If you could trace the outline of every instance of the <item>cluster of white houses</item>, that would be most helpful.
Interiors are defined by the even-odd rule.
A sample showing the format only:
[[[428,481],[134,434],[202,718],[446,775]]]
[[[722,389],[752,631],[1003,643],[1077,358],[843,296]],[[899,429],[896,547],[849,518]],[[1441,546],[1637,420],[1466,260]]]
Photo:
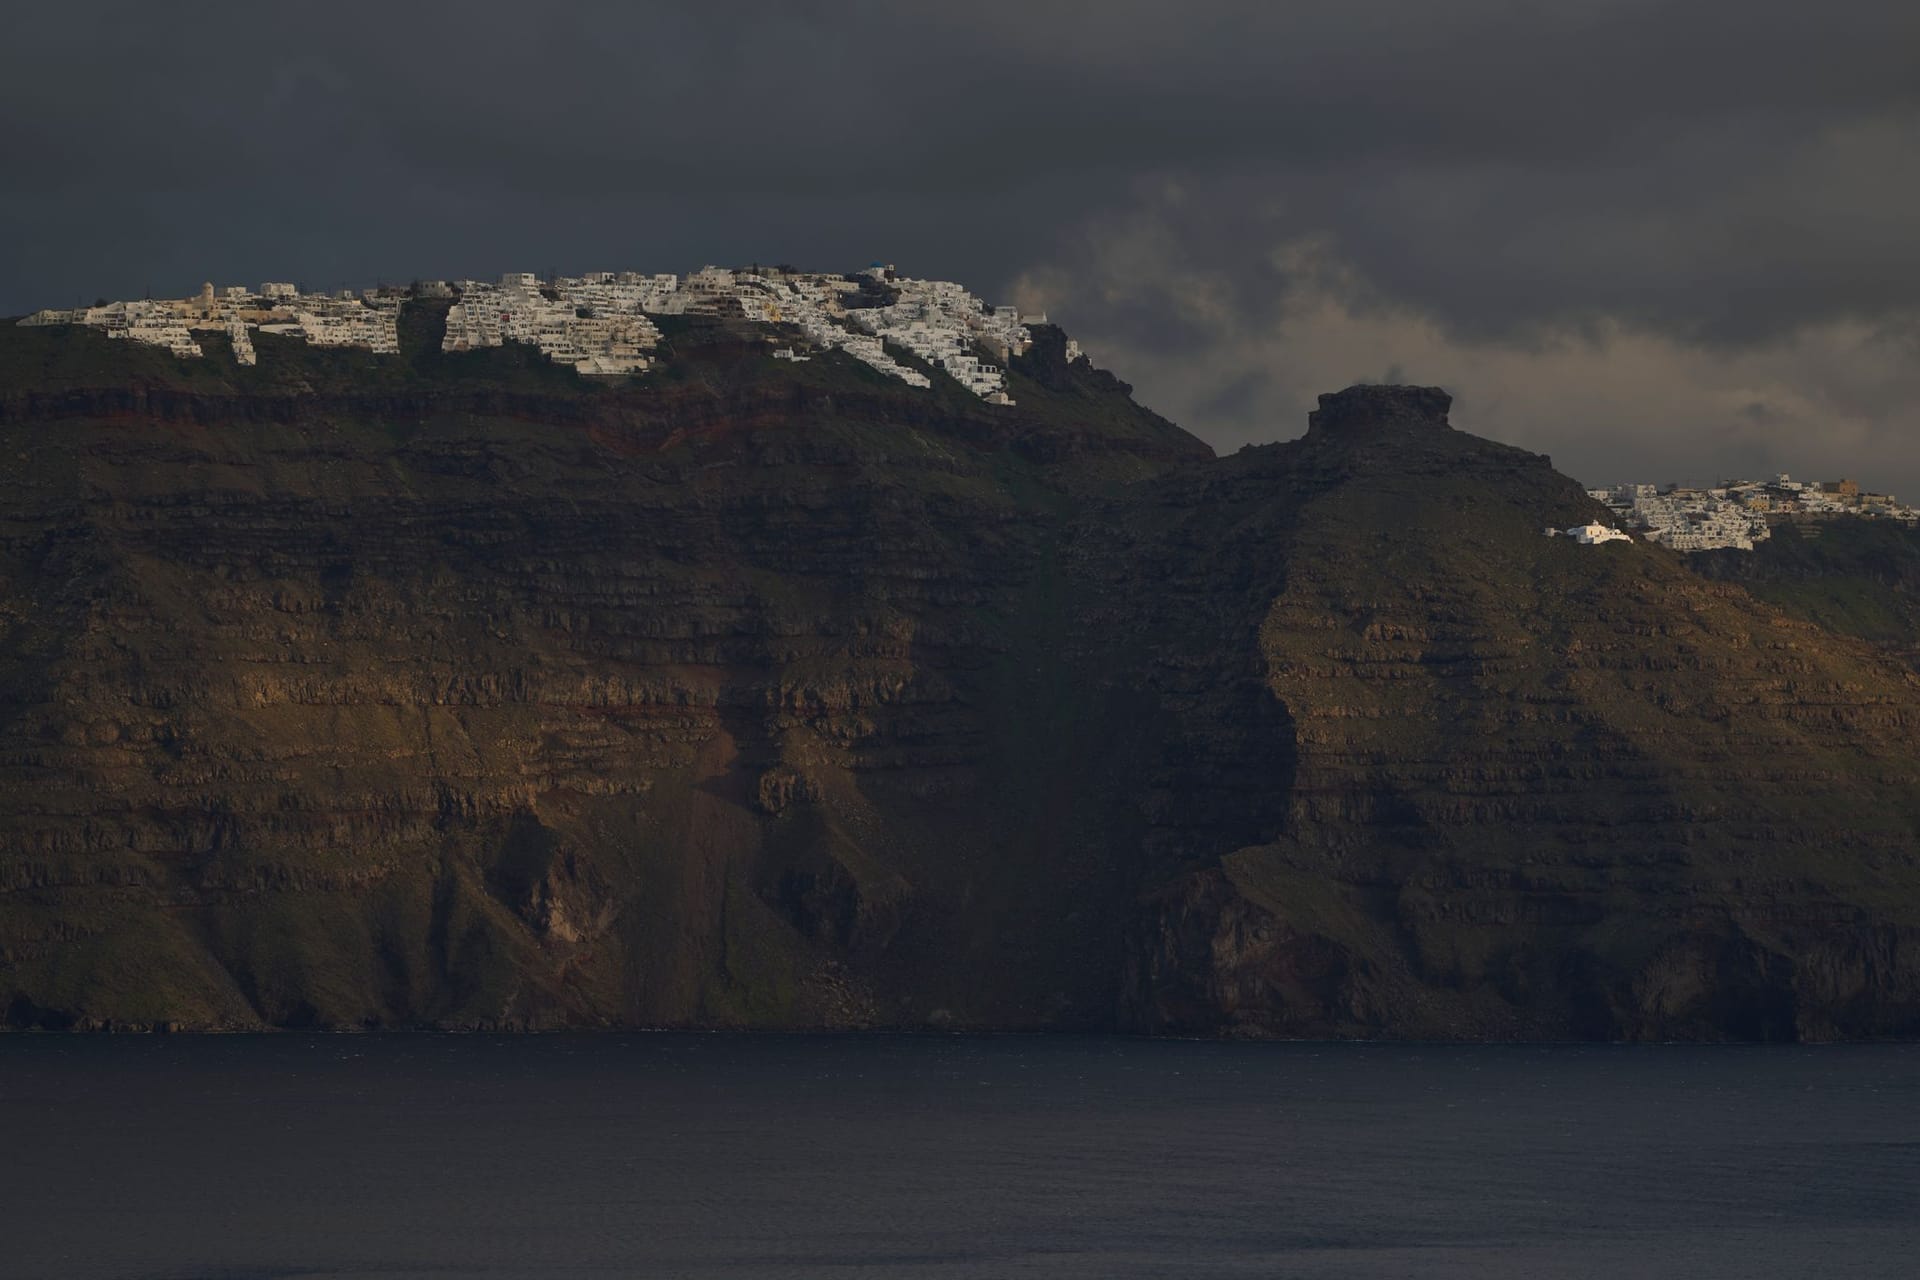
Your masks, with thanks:
[[[185,358],[205,355],[196,333],[221,332],[229,337],[235,357],[241,364],[255,364],[252,331],[293,335],[321,347],[362,347],[384,354],[398,353],[397,316],[408,290],[380,289],[323,294],[301,293],[293,284],[269,282],[255,292],[240,286],[217,289],[209,283],[196,295],[185,299],[120,301],[69,310],[42,310],[19,321],[24,325],[84,325],[103,329],[107,336],[162,346]]]
[[[1769,537],[1773,525],[1814,523],[1846,516],[1920,523],[1920,510],[1900,504],[1892,495],[1864,492],[1855,481],[1803,482],[1782,473],[1769,480],[1737,480],[1707,488],[1634,484],[1589,490],[1589,495],[1606,505],[1626,527],[1641,531],[1646,539],[1685,552],[1728,548],[1748,550]]]
[[[588,376],[622,377],[647,371],[661,335],[652,317],[683,315],[719,317],[798,329],[801,341],[778,348],[779,358],[805,360],[811,351],[838,350],[912,386],[931,386],[931,379],[899,353],[946,374],[986,401],[1010,405],[1003,365],[1031,345],[1030,323],[1044,323],[1045,316],[1023,317],[1012,307],[992,307],[956,283],[899,277],[890,265],[846,275],[777,269],[729,270],[710,266],[687,275],[602,272],[573,277],[511,273],[498,281],[425,281],[408,288],[309,295],[288,284],[264,284],[258,292],[207,285],[192,299],[124,302],[37,313],[20,323],[89,325],[105,329],[109,336],[164,346],[181,356],[202,356],[197,331],[224,331],[241,363],[255,363],[251,331],[292,334],[322,346],[357,346],[384,353],[398,352],[397,315],[407,296],[451,299],[442,349],[451,353],[523,342]],[[1081,358],[1077,346],[1069,344],[1069,359]]]
[[[1669,487],[1663,492],[1657,485],[1635,484],[1588,491],[1590,496],[1605,504],[1626,526],[1638,530],[1648,540],[1682,551],[1734,548],[1748,550],[1769,535],[1764,518],[1728,499],[1724,492]]]
[[[646,371],[660,335],[647,313],[664,293],[671,293],[673,278],[609,274],[557,279],[549,284],[529,273],[511,273],[496,284],[464,280],[453,286],[428,281],[421,291],[456,297],[449,311],[442,346],[445,351],[464,351],[518,342],[534,345],[553,362],[568,364],[587,376],[625,376]]]

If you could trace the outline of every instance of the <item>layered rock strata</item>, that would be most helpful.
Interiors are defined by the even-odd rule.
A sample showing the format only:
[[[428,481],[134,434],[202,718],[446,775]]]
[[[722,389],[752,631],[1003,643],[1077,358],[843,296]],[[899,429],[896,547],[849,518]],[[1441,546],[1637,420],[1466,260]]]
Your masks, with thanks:
[[[1129,958],[1137,1023],[1204,1034],[1395,1035],[1454,1038],[1817,1038],[1911,1034],[1920,1015],[1914,731],[1920,724],[1920,686],[1881,654],[1693,574],[1675,554],[1639,545],[1578,546],[1537,532],[1584,517],[1586,498],[1543,459],[1454,432],[1432,392],[1359,391],[1326,398],[1305,442],[1244,452],[1182,483],[1177,522],[1124,557],[1209,582],[1199,595],[1239,601],[1238,642],[1216,652],[1258,655],[1259,687],[1288,724],[1239,812],[1286,800],[1261,837],[1163,883]],[[1200,681],[1215,690],[1247,669],[1238,661]],[[1252,546],[1215,559],[1224,541]]]
[[[0,406],[0,812],[0,1020],[17,1027],[1074,1027],[1192,1034],[1771,1038],[1909,1034],[1920,1027],[1915,679],[1898,659],[1699,576],[1657,547],[1577,547],[1538,532],[1589,518],[1593,504],[1543,459],[1452,430],[1437,389],[1364,387],[1324,399],[1305,440],[1215,459],[1041,329],[1008,374],[1016,407],[985,405],[959,387],[900,388],[839,357],[796,366],[726,329],[670,329],[648,385],[596,386],[492,352],[441,355],[428,316],[403,314],[398,367],[262,344],[256,368],[180,371],[85,334],[10,336]]]

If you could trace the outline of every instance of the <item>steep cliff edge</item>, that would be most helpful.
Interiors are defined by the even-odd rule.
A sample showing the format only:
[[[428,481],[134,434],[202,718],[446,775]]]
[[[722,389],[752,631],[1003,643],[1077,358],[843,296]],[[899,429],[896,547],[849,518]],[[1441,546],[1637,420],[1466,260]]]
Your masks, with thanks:
[[[419,341],[406,362],[265,343],[258,368],[183,363],[84,331],[11,330],[0,487],[0,993],[14,1023],[388,1026],[984,1024],[1108,1018],[1108,957],[1087,961],[1077,937],[1027,919],[1084,868],[1041,840],[1014,796],[1035,753],[1020,720],[1047,680],[1045,556],[1077,494],[1211,452],[1132,403],[1114,380],[1063,360],[1047,334],[1014,376],[1020,408],[988,407],[955,386],[916,392],[840,357],[793,367],[724,328],[678,333],[659,377],[609,388],[540,367],[517,349],[448,358]]]
[[[506,351],[440,356],[424,313],[392,361],[264,343],[256,369],[186,364],[76,330],[0,334],[0,1022],[16,1026],[1105,1026],[1211,1034],[1835,1036],[1920,1030],[1914,680],[1879,650],[1790,618],[1645,546],[1577,547],[1539,534],[1592,508],[1545,460],[1452,431],[1433,389],[1358,389],[1327,400],[1305,440],[1218,459],[1041,333],[1011,378],[1016,407],[985,406],[953,385],[915,392],[839,357],[794,367],[728,330],[671,333],[664,368],[644,382],[598,387]]]
[[[1165,883],[1131,954],[1139,1022],[1203,1033],[1476,1037],[1777,1038],[1911,1034],[1920,1027],[1920,780],[1912,735],[1920,720],[1917,681],[1873,648],[1784,615],[1733,587],[1702,580],[1671,553],[1638,544],[1581,545],[1540,535],[1591,513],[1583,493],[1539,458],[1452,431],[1442,396],[1363,389],[1326,399],[1307,440],[1229,458],[1181,507],[1178,530],[1128,554],[1134,560],[1165,555],[1208,577],[1246,573],[1247,554],[1194,562],[1189,547],[1214,555],[1222,540],[1191,533],[1198,518],[1260,530],[1260,566],[1237,619],[1240,645],[1290,728],[1291,754],[1268,765],[1286,808],[1263,837]],[[1248,803],[1266,806],[1272,790],[1253,787]]]

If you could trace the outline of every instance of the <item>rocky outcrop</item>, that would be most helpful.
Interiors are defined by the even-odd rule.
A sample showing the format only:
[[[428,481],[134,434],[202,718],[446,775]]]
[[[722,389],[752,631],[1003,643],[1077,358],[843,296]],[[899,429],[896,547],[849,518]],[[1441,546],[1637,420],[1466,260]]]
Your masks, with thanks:
[[[1920,789],[1911,736],[1920,722],[1920,683],[1871,648],[1785,616],[1737,589],[1701,580],[1672,554],[1640,545],[1580,547],[1536,533],[1584,518],[1585,496],[1535,458],[1440,428],[1445,399],[1386,387],[1324,398],[1319,430],[1297,446],[1251,451],[1224,464],[1242,490],[1266,490],[1288,513],[1264,540],[1267,581],[1242,597],[1241,626],[1263,669],[1262,692],[1284,711],[1293,750],[1266,765],[1286,810],[1256,838],[1174,881],[1149,903],[1133,963],[1137,1023],[1192,1032],[1481,1038],[1816,1038],[1913,1034],[1920,868],[1911,799]]]
[[[1014,366],[1012,411],[943,385],[914,392],[837,358],[787,365],[725,325],[672,334],[660,371],[632,386],[593,386],[496,352],[447,357],[403,323],[404,360],[383,364],[263,343],[258,368],[177,367],[86,333],[0,331],[0,687],[0,1018],[14,1027],[1061,1027],[1258,1035],[1822,1037],[1912,1033],[1916,1023],[1915,682],[1888,654],[1701,578],[1657,547],[1578,547],[1537,533],[1587,518],[1593,505],[1543,459],[1453,430],[1439,390],[1359,387],[1324,399],[1305,440],[1218,459],[1046,338]]]
[[[1309,414],[1307,439],[1319,445],[1330,434],[1391,434],[1407,430],[1448,430],[1452,397],[1438,387],[1364,384],[1318,396],[1318,408]]]

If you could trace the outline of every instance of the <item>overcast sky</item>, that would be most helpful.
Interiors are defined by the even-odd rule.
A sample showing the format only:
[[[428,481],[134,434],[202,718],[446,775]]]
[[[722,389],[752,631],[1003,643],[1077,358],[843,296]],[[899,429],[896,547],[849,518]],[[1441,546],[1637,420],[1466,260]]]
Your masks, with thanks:
[[[1299,434],[1315,394],[1364,379],[1440,383],[1456,393],[1455,425],[1542,451],[1589,483],[1780,471],[1858,479],[1920,498],[1920,5],[1889,0],[1506,0],[1297,3],[737,3],[587,5],[390,2],[377,5],[16,5],[0,53],[0,312],[281,277],[319,286],[529,270],[650,269],[761,261],[843,270],[877,258],[1051,313],[1147,402],[1222,449]]]

